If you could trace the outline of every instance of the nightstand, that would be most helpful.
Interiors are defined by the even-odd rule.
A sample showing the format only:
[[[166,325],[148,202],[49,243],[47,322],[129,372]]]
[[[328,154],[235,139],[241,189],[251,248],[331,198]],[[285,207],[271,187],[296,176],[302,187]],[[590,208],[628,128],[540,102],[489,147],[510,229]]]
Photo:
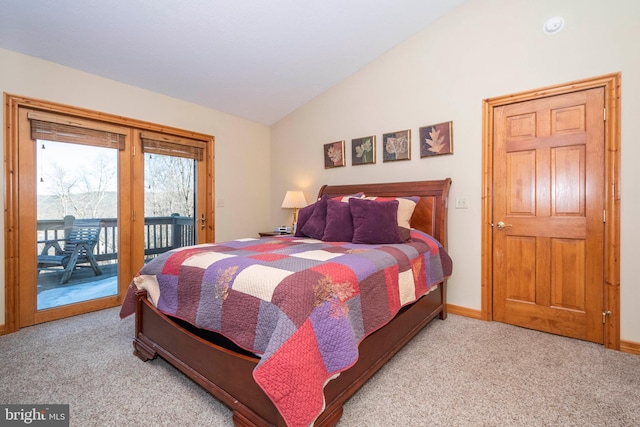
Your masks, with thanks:
[[[273,232],[259,232],[259,236],[262,237],[270,237],[284,235],[292,235],[292,233],[282,232],[275,232],[271,231]]]

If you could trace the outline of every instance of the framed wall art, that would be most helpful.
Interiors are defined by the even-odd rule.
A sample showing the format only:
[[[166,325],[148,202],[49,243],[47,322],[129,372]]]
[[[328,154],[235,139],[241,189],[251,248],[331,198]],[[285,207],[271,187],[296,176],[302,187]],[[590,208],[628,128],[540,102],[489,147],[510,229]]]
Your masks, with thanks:
[[[383,134],[383,162],[386,162],[400,160],[409,160],[411,152],[411,130],[405,130],[403,131],[392,132]]]
[[[324,144],[324,163],[325,169],[340,167],[345,166],[345,140]]]
[[[352,165],[374,164],[376,161],[376,135],[353,139],[351,140],[351,151]]]
[[[434,156],[436,155],[453,154],[453,136],[452,121],[426,126],[419,128],[420,146],[420,152],[421,158]]]

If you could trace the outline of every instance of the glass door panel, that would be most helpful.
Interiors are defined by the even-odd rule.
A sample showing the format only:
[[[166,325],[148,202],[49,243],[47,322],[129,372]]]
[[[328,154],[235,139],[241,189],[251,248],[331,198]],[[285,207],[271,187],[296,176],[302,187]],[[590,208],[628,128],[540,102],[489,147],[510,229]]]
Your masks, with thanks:
[[[113,148],[40,140],[36,140],[37,160],[37,251],[38,255],[37,310],[43,310],[119,294],[118,291],[118,150]]]
[[[196,159],[144,152],[144,184],[145,188],[144,207],[144,216],[145,262],[162,253],[172,249],[196,244]]]

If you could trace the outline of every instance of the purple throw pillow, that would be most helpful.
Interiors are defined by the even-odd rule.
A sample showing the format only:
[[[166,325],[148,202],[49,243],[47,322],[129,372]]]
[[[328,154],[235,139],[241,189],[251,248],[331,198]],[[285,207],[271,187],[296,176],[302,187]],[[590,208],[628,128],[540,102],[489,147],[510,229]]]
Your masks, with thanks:
[[[295,237],[306,237],[301,231],[304,226],[312,215],[315,209],[317,201],[299,210],[298,213],[295,233],[294,234]]]
[[[327,201],[328,197],[323,196],[320,200],[315,203],[315,208],[306,222],[301,228],[302,235],[315,239],[322,240],[326,223]]]
[[[411,228],[410,222],[415,209],[420,200],[420,197],[414,196],[408,197],[367,197],[368,200],[383,201],[396,200],[399,202],[397,215],[398,221],[398,230],[400,237],[403,241],[409,241]]]
[[[398,231],[397,213],[399,203],[397,200],[383,201],[378,201],[354,198],[349,200],[350,210],[353,220],[354,231],[352,241],[353,243],[376,244],[386,244],[403,243]]]
[[[330,199],[327,202],[326,225],[322,239],[323,241],[346,242],[351,242],[353,237],[354,230],[352,217],[349,204],[340,200]]]

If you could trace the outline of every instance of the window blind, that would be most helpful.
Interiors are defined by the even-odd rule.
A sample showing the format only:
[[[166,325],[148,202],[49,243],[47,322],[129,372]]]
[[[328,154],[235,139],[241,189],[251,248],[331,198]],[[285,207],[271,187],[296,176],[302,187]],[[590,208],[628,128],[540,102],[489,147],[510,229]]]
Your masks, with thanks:
[[[163,155],[187,158],[202,161],[204,158],[204,154],[207,144],[205,141],[152,132],[144,131],[140,131],[143,152],[158,155]]]
[[[36,112],[29,112],[27,116],[31,124],[31,138],[35,140],[43,140],[96,146],[124,150],[127,129],[91,121],[76,119],[72,117]]]

